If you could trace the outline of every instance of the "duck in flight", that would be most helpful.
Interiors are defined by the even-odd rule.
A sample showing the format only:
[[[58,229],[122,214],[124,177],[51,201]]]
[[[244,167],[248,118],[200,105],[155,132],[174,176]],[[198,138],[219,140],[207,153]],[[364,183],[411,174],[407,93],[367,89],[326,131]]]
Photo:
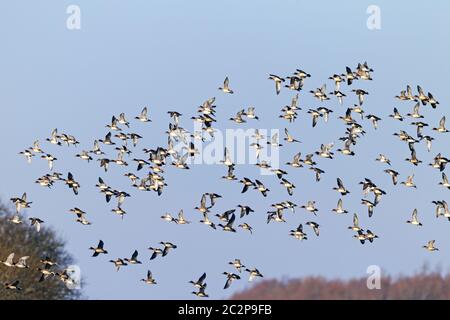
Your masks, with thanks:
[[[93,224],[86,219],[86,215],[82,213],[76,213],[77,217],[75,221],[83,225],[90,225]]]
[[[51,271],[51,269],[52,265],[48,264],[45,264],[43,268],[37,268],[37,269],[41,274],[39,281],[40,282],[42,282],[48,278],[51,277],[55,276],[57,274],[53,271]]]
[[[308,201],[306,205],[303,205],[299,207],[306,210],[309,212],[314,214],[315,216],[317,211],[318,213],[318,210],[315,206],[316,201]]]
[[[365,236],[366,240],[368,240],[371,244],[374,240],[375,239],[379,238],[378,235],[374,234],[371,230],[368,229],[366,232]]]
[[[366,116],[367,119],[371,121],[373,126],[375,130],[378,128],[378,122],[382,119],[377,116],[373,115],[374,114],[370,114]]]
[[[428,95],[428,102],[432,107],[434,109],[439,105],[439,101],[436,100],[433,95],[429,92]]]
[[[162,255],[163,254],[163,250],[159,248],[157,248],[149,247],[148,249],[152,251],[153,251],[151,258],[150,256],[150,260],[151,260],[155,259],[158,255]]]
[[[129,264],[142,264],[142,262],[138,260],[138,252],[139,251],[135,250],[132,255],[131,258],[125,258],[124,260]]]
[[[22,155],[27,159],[27,163],[31,164],[32,157],[33,157],[36,155],[32,153],[32,150],[27,149],[18,153]]]
[[[86,160],[88,162],[92,161],[93,159],[88,153],[88,151],[84,151],[84,149],[80,154],[76,154],[76,157],[81,158],[79,159]]]
[[[244,269],[245,267],[246,266],[242,264],[240,259],[234,259],[234,261],[228,262],[228,264],[233,266],[240,274],[243,267]]]
[[[229,120],[233,121],[238,124],[246,123],[246,121],[243,117],[247,115],[244,109],[238,111],[235,116],[230,118]]]
[[[300,91],[302,89],[303,85],[303,80],[298,77],[294,75],[295,76],[289,76],[285,78],[289,80],[289,84],[287,84],[283,87],[289,88],[288,89],[296,91]],[[277,82],[276,85],[277,87]],[[278,92],[277,88],[276,89]]]
[[[414,180],[414,174],[409,176],[408,176],[406,180],[406,181],[399,182],[401,183],[399,184],[405,185],[407,187],[417,188],[416,183],[415,185],[413,178]]]
[[[358,230],[356,235],[353,235],[353,237],[359,240],[361,244],[365,244],[366,239],[367,239],[366,235],[362,230]]]
[[[93,250],[94,252],[92,256],[92,257],[96,257],[100,254],[108,254],[108,251],[104,249],[104,243],[101,239],[96,247],[90,247],[89,250]]]
[[[112,136],[111,132],[108,132],[105,137],[104,139],[99,139],[98,142],[100,142],[104,144],[105,145],[115,145],[115,143],[111,140],[111,136]]]
[[[234,273],[227,272],[223,272],[224,275],[226,275],[227,279],[223,289],[225,289],[229,288],[234,280],[239,280],[240,278],[240,276]]]
[[[144,107],[139,115],[135,117],[135,119],[145,123],[146,122],[151,122],[151,121],[148,116],[148,111],[147,107]]]
[[[316,167],[310,167],[309,169],[313,171],[314,171],[315,175],[315,178],[316,182],[319,182],[321,178],[321,174],[325,173],[326,172],[321,169]]]
[[[353,231],[359,232],[361,231],[362,233],[363,229],[359,226],[359,220],[357,215],[356,212],[353,216],[353,225],[348,227],[348,229],[349,229]]]
[[[450,213],[447,202],[444,200],[441,201],[432,201],[432,203],[436,205],[435,211],[436,215],[436,218],[439,218],[441,215],[448,218],[450,222]]]
[[[285,164],[293,167],[296,168],[304,167],[303,166],[301,163],[301,153],[299,152],[296,154],[295,154],[293,159],[292,162],[288,162]]]
[[[423,248],[424,248],[431,252],[435,251],[439,251],[440,250],[436,247],[435,246],[435,240],[431,240],[429,241],[428,241],[427,245],[424,245]]]
[[[349,212],[343,208],[343,203],[342,199],[339,199],[337,203],[337,207],[332,209],[332,211],[338,214],[344,214]]]
[[[248,178],[244,177],[239,181],[239,182],[243,184],[243,188],[241,192],[241,193],[245,193],[249,188],[249,187],[253,187],[252,186],[256,188],[256,184]]]
[[[415,166],[416,166],[421,163],[423,162],[417,158],[416,151],[413,149],[411,152],[411,156],[410,158],[406,158],[405,161],[407,161],[411,163]]]
[[[403,116],[399,113],[398,109],[394,107],[393,112],[393,114],[391,114],[388,116],[396,120],[403,121]]]
[[[36,153],[45,153],[40,147],[40,145],[39,140],[35,140],[33,144],[33,145],[28,149]]]
[[[320,149],[320,150],[315,152],[315,154],[320,156],[321,157],[325,158],[332,159],[334,154],[331,150],[333,146],[333,144],[331,143],[329,144],[321,144]]]
[[[30,268],[28,264],[27,265],[27,260],[31,257],[29,256],[23,256],[22,258],[21,256],[15,265],[16,268],[24,269],[28,269]]]
[[[199,222],[209,226],[215,230],[216,230],[216,225],[210,220],[208,215],[207,213],[203,213],[203,219],[199,221]]]
[[[391,169],[387,169],[383,171],[391,176],[393,185],[397,185],[398,181],[398,177],[399,173],[396,171]]]
[[[281,89],[281,85],[284,81],[285,83],[285,79],[276,75],[270,74],[269,77],[269,79],[274,81],[275,85],[276,94],[278,95],[280,93]]]
[[[248,230],[250,233],[251,234],[253,233],[253,229],[248,223],[244,223],[237,226],[245,230]]]
[[[210,296],[205,292],[207,286],[206,282],[202,287],[197,290],[199,291],[193,291],[192,294],[197,295],[195,296],[202,298],[206,298]]]
[[[368,214],[369,218],[372,217],[374,210],[375,205],[376,207],[376,203],[366,199],[361,199],[361,204],[366,205],[368,210]]]
[[[314,90],[311,90],[310,93],[312,93],[314,97],[318,99],[321,102],[331,99],[327,96],[326,91],[326,84],[323,84],[322,87],[318,88]]]
[[[265,197],[267,197],[267,192],[271,191],[270,190],[264,186],[264,184],[260,181],[256,179],[255,182],[256,185],[255,185],[254,189],[256,189],[261,192],[261,194]]]
[[[270,139],[270,141],[267,141],[267,145],[269,145],[273,147],[280,147],[283,145],[279,143],[279,136],[278,132],[275,132]]]
[[[117,117],[117,122],[122,125],[125,125],[128,129],[130,123],[126,120],[125,113],[120,113],[118,119]]]
[[[385,155],[381,154],[380,153],[377,159],[376,157],[376,161],[380,161],[378,162],[389,164],[387,165],[391,166],[391,162],[390,159],[388,159]]]
[[[345,139],[344,148],[342,149],[337,149],[337,151],[342,153],[344,155],[354,156],[356,154],[350,149],[352,142],[352,140],[351,139],[347,139],[346,141]]]
[[[276,210],[274,211],[268,211],[267,214],[268,214],[267,219],[267,224],[269,224],[272,220],[276,222],[281,222],[286,223],[286,221],[283,217],[283,212],[284,206],[281,208],[276,208]]]
[[[62,145],[61,141],[59,141],[61,137],[58,134],[58,129],[55,128],[52,132],[51,135],[51,137],[46,139],[46,141],[50,142],[52,144],[60,146]]]
[[[95,155],[104,155],[105,153],[100,149],[99,142],[98,140],[94,140],[94,144],[93,149],[88,152]]]
[[[318,118],[323,116],[324,115],[317,110],[313,109],[309,109],[307,113],[311,115],[312,119],[312,125],[313,129],[317,124],[318,120]]]
[[[39,232],[41,228],[41,224],[45,222],[44,221],[38,218],[34,217],[31,217],[29,218],[31,226],[34,226],[37,232]]]
[[[251,207],[244,205],[239,204],[237,207],[240,208],[240,218],[243,218],[244,216],[248,216],[250,213],[255,212]],[[230,214],[234,212],[234,210],[229,210],[231,211],[226,211]]]
[[[17,197],[12,198],[10,199],[13,203],[14,204],[16,209],[16,213],[18,213],[19,214],[22,209],[30,208],[30,205],[33,203],[27,201],[27,194],[28,193],[24,192],[21,198]]]
[[[175,218],[173,217],[172,216],[170,213],[166,213],[160,217],[162,219],[169,222],[175,222]]]
[[[440,185],[448,189],[450,189],[450,184],[446,175],[443,171],[442,173],[442,181],[439,182],[439,186]]]
[[[351,70],[351,68],[347,66],[346,69],[346,73],[341,75],[341,76],[345,78],[347,82],[347,85],[351,85],[353,81],[357,79],[357,77],[356,73]]]
[[[1,261],[2,264],[8,267],[14,267],[15,265],[14,261],[13,263],[15,253],[10,253],[6,259],[5,261]]]
[[[293,194],[293,189],[296,188],[294,184],[286,179],[282,178],[281,179],[280,184],[284,186],[286,189],[289,195],[292,196]]]
[[[178,248],[176,247],[178,246],[170,242],[160,242],[160,244],[162,244],[164,248],[163,249],[162,253],[162,257],[166,256],[169,252],[169,250],[174,249]]]
[[[234,93],[234,91],[230,89],[229,84],[229,79],[230,78],[226,77],[223,84],[223,87],[221,87],[217,88],[225,93],[232,94]]]
[[[257,268],[252,268],[254,269],[245,269],[245,271],[249,273],[249,279],[248,281],[250,282],[257,277],[261,277],[262,278],[263,276],[259,271]]]
[[[234,232],[236,232],[237,231],[233,228],[233,224],[235,220],[235,214],[233,213],[228,221],[225,225],[219,224],[217,225],[223,229],[223,231]]]
[[[420,102],[425,106],[428,102],[428,96],[424,94],[423,89],[422,90],[421,86],[417,85],[417,89],[418,93],[415,97],[416,101],[418,100]]]
[[[300,141],[294,138],[289,132],[287,128],[285,128],[285,136],[284,141],[289,142],[287,143],[291,143],[295,142],[300,143]]]
[[[50,154],[45,154],[40,156],[42,157],[40,158],[47,160],[48,164],[50,170],[53,170],[54,165],[54,161],[58,160],[58,159]]]
[[[417,209],[414,209],[413,211],[411,220],[408,220],[405,222],[416,226],[422,226],[422,224],[418,219],[418,213]]]
[[[5,289],[8,290],[15,290],[20,291],[23,289],[19,286],[20,284],[19,280],[16,280],[12,282],[5,282],[4,285]]]
[[[317,237],[318,235],[319,237],[319,224],[315,222],[311,221],[307,222],[306,221],[306,225],[310,226],[313,230]]]
[[[234,162],[233,164],[230,153],[227,147],[225,147],[224,150],[224,160],[223,160],[220,162],[227,166],[234,166]]]
[[[204,273],[197,279],[199,280],[195,281],[192,280],[188,282],[193,285],[196,288],[200,289],[205,287],[205,283],[204,282],[206,278],[206,273]]]
[[[362,89],[352,89],[352,93],[353,92],[357,95],[359,104],[361,107],[364,101],[364,97],[369,94],[368,92]]]
[[[438,127],[431,129],[440,133],[446,133],[450,131],[445,127],[446,118],[444,115],[439,122],[439,126]]]
[[[183,209],[181,209],[178,214],[178,218],[173,218],[173,220],[171,221],[173,221],[177,224],[183,225],[184,224],[190,224],[191,222],[185,219],[184,214],[184,213]]]
[[[296,72],[293,74],[297,77],[302,80],[307,79],[305,78],[310,78],[311,76],[311,75],[303,70],[299,69],[296,69]]]
[[[290,236],[291,236],[298,240],[308,240],[307,235],[304,231],[303,233],[303,226],[302,224],[298,224],[300,225],[294,230],[290,230]]]
[[[68,187],[72,189],[75,195],[78,195],[78,189],[80,188],[80,184],[76,181],[75,180],[71,172],[69,172],[68,175],[67,179],[65,180],[65,184],[69,186]]]
[[[115,260],[109,260],[109,262],[113,263],[115,265],[116,269],[116,271],[119,271],[120,267],[129,265],[123,260],[124,259],[118,258]]]
[[[338,192],[343,196],[344,196],[350,193],[345,187],[341,179],[339,178],[337,178],[337,187],[333,187],[333,191],[334,190]]]
[[[201,198],[200,205],[199,207],[196,207],[193,209],[197,210],[202,213],[208,213],[210,208],[212,207],[206,207],[206,194],[203,194]]]
[[[145,282],[147,284],[152,285],[156,285],[157,283],[155,279],[153,278],[152,273],[149,269],[147,272],[147,277],[145,279],[141,279],[141,281]]]

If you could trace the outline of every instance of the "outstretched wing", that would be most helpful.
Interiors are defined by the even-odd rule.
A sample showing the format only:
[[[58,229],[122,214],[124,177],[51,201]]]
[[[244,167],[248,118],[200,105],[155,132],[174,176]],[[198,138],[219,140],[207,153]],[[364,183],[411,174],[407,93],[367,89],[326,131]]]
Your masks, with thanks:
[[[355,213],[353,217],[353,222],[354,226],[357,226],[358,228],[359,224],[359,220],[357,214]]]
[[[337,182],[338,188],[340,188],[344,189],[344,186],[342,180],[339,178],[337,178]]]
[[[9,254],[5,262],[12,265],[13,263],[13,261],[15,253],[10,253],[12,254]]]
[[[202,284],[206,277],[206,273],[203,273],[202,276],[201,275],[197,282],[201,284]]]
[[[232,215],[227,224],[228,226],[232,226],[235,220],[235,214],[232,214]]]

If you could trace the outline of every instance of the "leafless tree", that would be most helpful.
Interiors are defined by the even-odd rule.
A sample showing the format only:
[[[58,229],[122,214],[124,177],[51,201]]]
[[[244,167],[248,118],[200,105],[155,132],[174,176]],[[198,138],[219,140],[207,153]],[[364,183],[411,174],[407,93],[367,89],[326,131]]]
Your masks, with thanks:
[[[24,216],[22,224],[15,224],[8,220],[12,217],[13,210],[0,203],[0,260],[5,261],[10,253],[15,253],[14,263],[16,263],[19,258],[25,256],[30,256],[27,260],[28,268],[9,267],[0,262],[0,299],[74,299],[80,298],[82,294],[79,289],[70,289],[57,275],[51,276],[40,282],[41,272],[37,269],[45,266],[39,260],[49,257],[58,264],[51,267],[51,271],[57,273],[61,273],[65,268],[73,263],[73,258],[66,250],[64,241],[58,237],[54,230],[47,225],[38,232],[33,228]],[[5,288],[4,284],[13,282],[19,280],[19,285],[22,290],[9,290]]]

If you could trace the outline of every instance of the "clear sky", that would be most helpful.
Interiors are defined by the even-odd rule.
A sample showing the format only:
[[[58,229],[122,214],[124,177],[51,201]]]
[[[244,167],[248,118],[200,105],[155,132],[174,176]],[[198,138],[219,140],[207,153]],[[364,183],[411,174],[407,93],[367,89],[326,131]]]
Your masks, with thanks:
[[[375,264],[392,274],[410,274],[426,263],[448,270],[450,257],[448,237],[449,221],[435,218],[432,200],[448,199],[449,191],[437,185],[441,174],[427,165],[439,151],[448,157],[448,136],[433,134],[436,139],[430,154],[421,143],[417,147],[418,157],[425,163],[416,168],[403,160],[409,156],[408,147],[391,135],[403,128],[415,135],[415,127],[387,118],[395,105],[403,115],[411,111],[413,104],[393,99],[408,84],[419,85],[436,96],[441,103],[438,109],[421,108],[431,129],[447,111],[450,94],[448,90],[450,10],[449,1],[434,1],[432,6],[418,1],[230,1],[17,1],[0,3],[0,108],[2,120],[0,195],[5,200],[27,191],[32,207],[27,214],[40,217],[66,239],[86,282],[84,293],[91,299],[145,299],[192,298],[189,282],[207,271],[208,292],[212,298],[225,298],[249,285],[246,279],[236,282],[225,292],[223,271],[231,271],[226,262],[239,257],[248,267],[256,267],[268,278],[284,278],[317,275],[346,278],[365,275],[367,266]],[[351,88],[361,87],[371,92],[364,104],[365,111],[382,117],[379,130],[374,131],[367,119],[363,123],[367,132],[354,149],[358,156],[351,158],[337,154],[334,160],[318,159],[319,167],[326,171],[321,183],[315,183],[311,171],[289,169],[288,179],[297,185],[292,198],[274,177],[260,177],[255,166],[237,166],[237,177],[259,178],[272,190],[266,199],[252,190],[242,196],[240,185],[219,180],[227,172],[224,166],[193,166],[189,172],[169,167],[165,175],[168,186],[161,197],[131,189],[122,169],[113,168],[106,174],[94,163],[89,164],[73,156],[82,149],[90,149],[94,139],[104,137],[110,117],[124,111],[131,120],[146,105],[153,122],[149,124],[134,123],[131,130],[144,136],[139,148],[165,145],[170,109],[183,113],[181,125],[190,131],[194,125],[189,119],[204,100],[216,96],[218,129],[239,127],[227,120],[243,107],[254,105],[261,120],[242,127],[287,128],[304,143],[281,149],[282,162],[289,161],[296,152],[309,153],[317,150],[321,143],[337,142],[346,127],[336,118],[357,101],[346,85],[342,90],[349,96],[342,107],[333,99],[324,105],[335,111],[327,125],[322,120],[314,130],[306,110],[320,106],[308,92],[326,82],[330,90],[334,84],[326,78],[366,60],[374,70],[372,82],[358,81]],[[244,203],[256,210],[246,221],[254,227],[253,236],[241,230],[236,234],[217,232],[197,222],[202,216],[194,210],[203,192],[216,192],[223,196],[214,209],[216,214]],[[287,224],[266,223],[266,212],[272,203],[289,199],[297,204],[316,199],[320,212],[315,219],[321,226],[321,235],[317,239],[308,228],[310,240],[299,242],[288,236],[289,230],[313,218],[300,208],[295,214],[286,213]],[[77,198],[65,185],[58,184],[50,191],[33,182],[48,171],[46,162],[36,157],[30,166],[16,153],[30,146],[35,139],[41,139],[43,149],[58,157],[55,169],[66,174],[70,170],[82,186]],[[285,89],[276,97],[273,82],[266,79],[269,73],[287,76],[298,67],[312,73],[300,95],[301,112],[296,122],[290,124],[278,118],[281,107],[289,103],[294,93]],[[129,212],[123,221],[111,212],[112,204],[107,205],[94,186],[99,175],[112,186],[132,193],[123,206]],[[389,194],[382,199],[371,220],[361,203],[362,193],[358,183],[365,177],[370,178]],[[389,156],[402,181],[410,174],[415,173],[417,190],[392,185],[384,165],[374,161],[380,152]],[[381,239],[363,247],[346,227],[351,224],[352,212],[358,212],[362,226],[375,231]],[[75,135],[82,144],[77,149],[43,144],[53,128]],[[339,175],[352,193],[344,198],[344,204],[351,213],[346,216],[334,216],[331,211],[340,196],[331,189]],[[150,253],[146,248],[169,240],[180,247],[164,258],[149,262]],[[108,260],[131,255],[138,248],[143,265],[126,267],[117,272]],[[66,9],[72,3],[81,7],[81,30],[68,30]],[[381,8],[381,30],[368,30],[366,8],[373,3]],[[159,218],[165,212],[177,213],[181,208],[193,223],[185,226],[170,224]],[[87,227],[77,224],[67,211],[75,206],[85,209],[94,225]],[[110,255],[91,258],[90,246],[95,245],[102,238]],[[419,229],[405,223],[415,207],[425,227]],[[227,75],[236,94],[226,95],[216,90]],[[139,281],[150,268],[159,284],[149,287]],[[441,251],[430,253],[420,247],[433,238]]]

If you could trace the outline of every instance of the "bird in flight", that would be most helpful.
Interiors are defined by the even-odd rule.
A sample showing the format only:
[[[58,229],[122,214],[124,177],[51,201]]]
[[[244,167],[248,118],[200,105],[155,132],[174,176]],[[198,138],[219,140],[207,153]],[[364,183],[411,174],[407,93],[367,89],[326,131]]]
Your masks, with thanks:
[[[226,77],[223,84],[223,87],[219,87],[219,90],[223,91],[224,93],[233,94],[234,92],[234,91],[230,89],[229,84],[229,79],[230,78]]]

